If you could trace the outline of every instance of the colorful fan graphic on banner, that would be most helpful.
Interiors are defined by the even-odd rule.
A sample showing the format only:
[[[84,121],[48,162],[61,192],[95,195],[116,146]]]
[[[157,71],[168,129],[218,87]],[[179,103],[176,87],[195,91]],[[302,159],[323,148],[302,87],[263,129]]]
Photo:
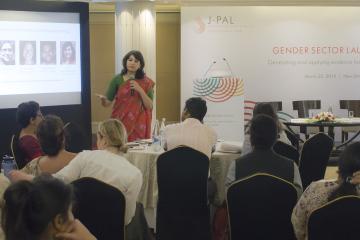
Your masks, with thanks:
[[[212,102],[224,102],[235,96],[240,96],[244,94],[244,82],[240,78],[232,77],[212,77],[210,78],[198,79],[193,82],[193,92],[194,96],[201,97]]]

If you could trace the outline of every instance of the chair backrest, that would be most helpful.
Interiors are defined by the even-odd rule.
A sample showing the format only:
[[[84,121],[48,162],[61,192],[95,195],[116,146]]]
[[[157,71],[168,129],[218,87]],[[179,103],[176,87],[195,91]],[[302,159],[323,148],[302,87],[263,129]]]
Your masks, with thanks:
[[[323,133],[318,133],[306,141],[305,142],[302,149],[300,158],[299,169],[302,181],[303,188],[305,189],[312,181],[316,181],[324,178],[326,168],[333,146],[333,139],[327,135]]]
[[[172,239],[210,239],[210,215],[207,199],[207,182],[209,167],[209,160],[206,155],[189,147],[181,146],[164,153],[159,156],[157,162],[158,198],[156,226],[157,224],[157,239],[163,240]]]
[[[74,216],[80,220],[98,240],[107,240],[112,239],[121,240],[125,240],[125,232],[124,228],[125,224],[125,198],[122,192],[116,188],[112,186],[93,178],[85,177],[87,178],[81,178],[72,182],[74,187],[76,200],[74,210]]]
[[[283,129],[283,130],[285,133],[287,137],[291,143],[293,147],[295,147],[298,151],[299,149],[299,143],[300,141],[303,142],[300,138],[299,134],[296,134],[287,129]]]
[[[83,138],[84,140],[84,133],[82,128],[77,124],[73,122],[69,122],[64,125],[65,136],[65,148],[66,150],[71,152],[78,153],[84,150],[85,148]]]
[[[12,156],[13,156],[18,167],[18,169],[20,169],[24,167],[27,163],[25,160],[25,154],[21,150],[19,147],[19,137],[17,134],[13,134],[15,135],[12,135],[10,146]]]
[[[285,240],[295,239],[291,219],[292,210],[296,203],[297,199],[297,194],[295,186],[291,183],[275,176],[264,173],[258,173],[234,182],[228,189],[227,194],[227,200],[231,240],[244,239],[281,239]]]
[[[299,165],[299,153],[297,149],[292,146],[285,143],[281,141],[277,141],[274,145],[273,148],[276,153],[283,156],[288,158],[292,160],[298,165]]]
[[[357,217],[360,215],[360,196],[344,196],[333,200],[322,206],[311,213],[308,222],[308,239],[311,240],[323,239],[330,240],[336,240],[340,239],[353,240],[359,239],[359,234],[360,218]]]
[[[321,109],[321,100],[302,100],[300,101],[294,101],[292,102],[293,106],[293,110],[297,110],[298,112],[298,117],[301,118],[308,118],[309,116],[309,110],[312,109]]]
[[[340,109],[347,109],[349,111],[353,111],[354,113],[354,117],[360,117],[360,100],[340,100]]]

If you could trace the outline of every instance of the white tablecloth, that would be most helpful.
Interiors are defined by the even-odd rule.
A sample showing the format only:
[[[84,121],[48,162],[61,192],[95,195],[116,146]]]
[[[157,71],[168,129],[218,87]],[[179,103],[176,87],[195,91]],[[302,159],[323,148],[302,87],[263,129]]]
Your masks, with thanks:
[[[138,201],[142,203],[145,208],[156,208],[158,194],[157,179],[156,166],[156,162],[158,157],[163,151],[158,152],[154,152],[151,148],[147,148],[144,150],[130,150],[125,156],[132,164],[139,168],[143,175],[143,183],[138,199]],[[225,199],[225,187],[224,185],[227,172],[230,165],[231,161],[240,157],[240,153],[228,153],[214,152],[210,160],[210,176],[215,182],[217,186],[217,191],[215,195],[214,204],[220,206]]]

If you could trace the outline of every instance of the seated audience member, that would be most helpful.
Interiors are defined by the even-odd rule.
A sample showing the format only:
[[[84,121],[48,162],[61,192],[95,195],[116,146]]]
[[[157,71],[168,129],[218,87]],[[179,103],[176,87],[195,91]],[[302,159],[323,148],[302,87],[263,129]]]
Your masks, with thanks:
[[[253,118],[250,124],[250,140],[253,150],[249,153],[232,162],[231,166],[230,166],[226,182],[228,185],[235,180],[237,180],[259,172],[271,174],[293,183],[297,189],[298,197],[300,197],[302,190],[301,180],[298,168],[295,163],[291,160],[275,153],[272,148],[277,138],[278,128],[276,122],[270,117],[263,114],[259,114]]]
[[[35,134],[38,124],[42,121],[43,117],[38,103],[33,101],[28,101],[30,102],[25,102],[20,104],[17,109],[16,116],[17,123],[21,126],[21,130],[19,136],[19,140],[18,144],[19,150],[23,152],[25,163],[29,162],[33,159],[42,155],[43,154],[37,138]],[[19,166],[20,168],[23,166]]]
[[[174,124],[166,126],[164,131],[165,141],[165,149],[170,150],[179,146],[184,145],[192,148],[205,154],[210,158],[212,150],[215,145],[217,140],[217,136],[214,130],[208,126],[202,123],[207,111],[206,101],[198,97],[194,97],[187,100],[182,115],[182,122],[178,124]]]
[[[45,155],[34,159],[25,166],[22,170],[24,172],[32,175],[37,176],[44,172],[53,174],[57,172],[67,165],[77,154],[69,152],[64,149],[65,142],[64,135],[64,125],[62,120],[58,117],[54,115],[48,115],[39,124],[36,133],[38,139],[42,150]]]
[[[113,186],[118,189],[124,194],[126,202],[125,217],[125,224],[129,224],[134,216],[136,208],[136,201],[142,185],[142,174],[139,169],[134,166],[126,159],[122,155],[126,148],[125,146],[127,137],[125,128],[119,120],[114,119],[110,119],[100,123],[97,135],[97,146],[98,150],[90,151],[87,150],[80,153],[66,166],[54,175],[53,176],[63,180],[68,183],[83,177],[92,177]],[[18,171],[12,171],[9,178],[13,181],[22,180],[20,179],[29,180],[33,178],[30,175],[22,173]]]
[[[1,201],[3,201],[3,195],[5,191],[8,187],[10,184],[9,179],[2,174],[0,174],[0,197],[1,195],[0,200],[0,207],[1,209],[2,205]],[[0,240],[4,240],[5,238],[2,228],[0,228]],[[1,212],[0,215],[1,217]]]
[[[284,125],[280,122],[276,113],[270,103],[259,103],[257,104],[256,104],[254,109],[253,112],[253,117],[255,117],[260,114],[263,114],[273,118],[276,123],[278,132],[277,135],[277,140],[285,143],[291,145],[291,143],[286,134],[284,130]],[[251,148],[249,130],[250,121],[249,124],[246,126],[245,135],[243,147],[241,154],[242,156],[248,153],[252,150]]]
[[[30,239],[35,240],[68,239],[97,240],[79,221],[74,219],[72,212],[72,203],[73,195],[71,186],[65,184],[61,181],[48,175],[36,177],[33,181],[20,181],[9,186],[6,190],[3,196],[4,200],[2,208],[1,224],[5,235],[5,239],[10,240]]]
[[[311,212],[330,201],[342,196],[351,195],[360,195],[359,189],[358,187],[360,183],[360,142],[356,142],[348,146],[341,155],[338,162],[338,180],[321,180],[311,183],[307,189],[304,192],[294,209],[292,215],[292,221],[295,233],[298,240],[302,240],[307,239],[307,223]]]

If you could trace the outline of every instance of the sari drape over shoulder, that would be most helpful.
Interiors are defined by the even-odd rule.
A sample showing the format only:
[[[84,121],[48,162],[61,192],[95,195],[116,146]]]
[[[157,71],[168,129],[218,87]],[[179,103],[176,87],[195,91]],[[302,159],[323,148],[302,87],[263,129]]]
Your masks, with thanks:
[[[145,139],[150,138],[151,127],[152,113],[152,109],[146,109],[142,101],[142,99],[139,93],[135,91],[131,96],[130,81],[123,81],[122,77],[121,75],[120,83],[118,86],[111,116],[113,118],[119,119],[124,125],[127,131],[128,137],[128,141],[134,141],[140,139]],[[151,99],[153,95],[154,82],[148,77],[144,76],[144,78],[135,80],[141,87]]]

